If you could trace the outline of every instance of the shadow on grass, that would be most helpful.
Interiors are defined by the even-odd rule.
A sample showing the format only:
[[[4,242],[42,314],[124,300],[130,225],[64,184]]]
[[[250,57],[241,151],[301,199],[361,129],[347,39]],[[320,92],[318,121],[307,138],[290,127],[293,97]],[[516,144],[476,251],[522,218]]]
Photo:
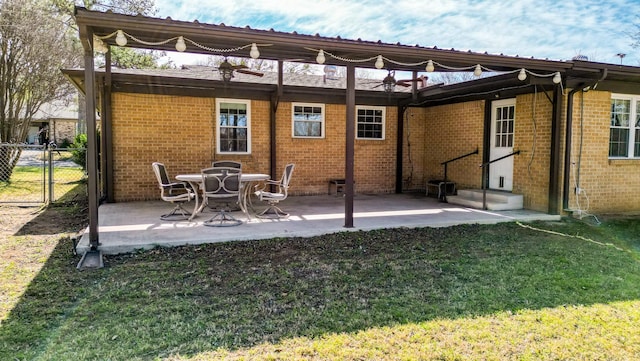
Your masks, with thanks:
[[[640,298],[640,263],[635,254],[577,239],[526,229],[512,223],[487,226],[471,225],[432,229],[399,229],[362,232],[348,232],[310,238],[281,239],[160,249],[128,255],[107,257],[105,269],[83,272],[75,271],[76,257],[71,257],[63,239],[0,329],[0,359],[150,359],[172,355],[192,355],[221,348],[232,350],[299,336],[314,337],[330,333],[352,332],[377,327],[420,322],[441,318],[457,318],[491,314],[499,311],[553,307],[560,305],[606,303]],[[611,241],[608,230],[569,221],[560,223],[535,225],[565,233],[587,235],[604,243]]]
[[[15,236],[40,235],[48,235],[66,233],[77,233],[87,225],[87,213],[86,184],[81,183],[75,185],[70,189],[59,199],[55,202],[48,205],[35,217],[26,223],[16,232]]]

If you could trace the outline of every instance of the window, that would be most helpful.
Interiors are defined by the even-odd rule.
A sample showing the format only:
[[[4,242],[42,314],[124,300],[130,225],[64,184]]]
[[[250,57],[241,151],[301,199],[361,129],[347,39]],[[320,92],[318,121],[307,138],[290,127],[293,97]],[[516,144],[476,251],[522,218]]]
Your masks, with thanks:
[[[609,143],[609,158],[629,158],[640,157],[640,96],[621,95],[613,94],[611,100],[610,136]]]
[[[216,115],[217,153],[250,153],[250,100],[216,99]]]
[[[506,147],[508,148],[513,147],[514,133],[515,105],[507,105],[509,106],[498,107],[496,108],[495,131],[495,142],[494,146],[498,148],[502,147]]]
[[[385,135],[384,131],[385,119],[385,107],[374,107],[356,106],[356,122],[357,124],[356,139],[370,139],[383,140]]]
[[[324,104],[311,104],[293,103],[292,122],[293,137],[320,138],[324,138],[324,130],[325,126],[324,117]]]

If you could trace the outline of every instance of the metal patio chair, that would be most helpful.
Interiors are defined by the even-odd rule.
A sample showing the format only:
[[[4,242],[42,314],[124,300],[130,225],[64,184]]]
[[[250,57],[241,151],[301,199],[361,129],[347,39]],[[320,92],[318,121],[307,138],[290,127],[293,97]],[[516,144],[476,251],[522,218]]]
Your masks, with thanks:
[[[256,215],[256,217],[263,218],[282,218],[287,217],[290,215],[283,211],[278,207],[278,203],[285,200],[287,198],[289,185],[295,165],[291,163],[285,166],[284,172],[280,180],[268,180],[263,183],[261,189],[256,189],[255,194],[260,201],[264,201],[268,203],[268,207],[262,212]],[[275,192],[268,191],[267,187],[271,188],[272,185],[276,188]]]
[[[218,161],[213,161],[212,163],[212,167],[226,167],[242,169],[242,165],[241,162],[225,160],[220,160]]]
[[[161,190],[161,200],[175,204],[175,206],[171,212],[160,216],[161,220],[171,221],[180,220],[188,220],[192,213],[183,208],[183,204],[192,200],[196,196],[192,188],[185,182],[170,182],[164,163],[154,162],[152,166]]]
[[[241,225],[242,221],[235,218],[230,212],[230,203],[238,204],[239,200],[241,187],[241,170],[237,168],[227,167],[213,167],[201,170],[203,180],[202,183],[202,192],[203,200],[209,208],[214,208],[214,203],[224,203],[220,206],[215,208],[216,214],[212,217],[203,223],[206,226],[220,227]]]

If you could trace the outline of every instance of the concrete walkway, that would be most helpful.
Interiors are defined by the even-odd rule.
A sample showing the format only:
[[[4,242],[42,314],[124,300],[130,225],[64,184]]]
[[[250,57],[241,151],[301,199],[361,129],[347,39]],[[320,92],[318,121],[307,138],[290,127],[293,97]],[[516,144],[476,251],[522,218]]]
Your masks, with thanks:
[[[410,193],[406,194],[355,195],[354,200],[354,228],[344,228],[344,198],[333,196],[306,196],[290,197],[279,205],[290,214],[289,219],[273,220],[252,218],[248,220],[241,212],[234,212],[234,216],[245,221],[242,225],[234,227],[207,227],[202,223],[214,214],[206,211],[190,221],[160,221],[159,216],[169,211],[173,205],[162,201],[133,202],[104,204],[99,207],[99,248],[103,254],[112,254],[132,252],[138,249],[148,249],[157,246],[177,246],[181,245],[289,237],[308,237],[339,232],[405,227],[443,227],[461,224],[488,224],[513,221],[559,220],[560,216],[525,210],[511,211],[486,211],[467,208],[440,202],[423,194]],[[76,250],[82,254],[89,249],[88,234],[84,233]],[[264,204],[256,204],[256,208],[263,209]],[[187,208],[194,206],[187,203]]]

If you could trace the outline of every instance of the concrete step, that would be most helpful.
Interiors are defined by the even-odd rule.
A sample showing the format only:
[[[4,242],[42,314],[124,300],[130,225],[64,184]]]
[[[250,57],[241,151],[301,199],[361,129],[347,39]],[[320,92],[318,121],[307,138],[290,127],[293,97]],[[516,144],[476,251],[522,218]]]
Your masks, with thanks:
[[[488,210],[514,210],[523,209],[523,195],[515,194],[509,192],[488,190],[486,192],[486,204]],[[455,204],[472,208],[479,209],[483,209],[483,191],[480,189],[464,189],[462,190],[458,190],[456,196],[447,196],[448,203]]]

